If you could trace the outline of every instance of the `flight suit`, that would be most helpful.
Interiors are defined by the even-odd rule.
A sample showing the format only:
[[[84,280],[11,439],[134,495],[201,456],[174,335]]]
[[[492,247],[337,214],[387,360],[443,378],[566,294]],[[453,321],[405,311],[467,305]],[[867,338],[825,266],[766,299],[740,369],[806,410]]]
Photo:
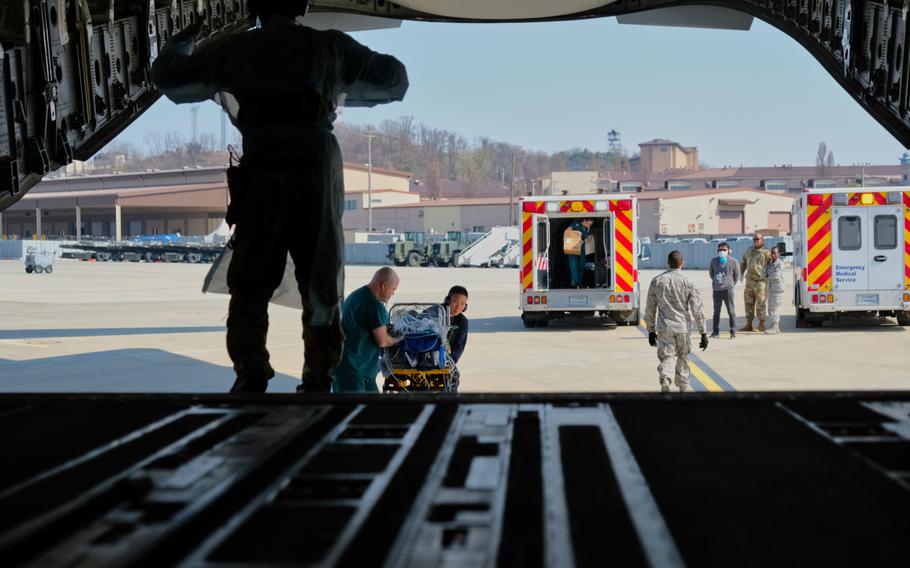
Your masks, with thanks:
[[[768,298],[768,319],[769,326],[764,332],[768,334],[779,334],[780,311],[785,293],[785,287],[783,277],[783,263],[779,258],[775,261],[772,261],[764,267],[764,274],[767,282]]]
[[[745,282],[744,296],[746,316],[746,325],[741,331],[752,331],[752,320],[757,316],[760,321],[759,331],[763,331],[767,308],[767,288],[764,273],[765,264],[770,258],[770,250],[763,247],[759,248],[753,246],[744,254],[741,267]]]
[[[648,332],[657,332],[657,350],[660,363],[658,367],[659,379],[662,386],[673,383],[682,390],[689,388],[689,377],[690,371],[688,357],[691,347],[689,327],[693,317],[699,333],[704,335],[706,331],[703,302],[699,291],[680,269],[670,269],[654,278],[649,288],[645,311],[645,321]]]
[[[243,136],[242,173],[235,175],[231,185],[231,220],[236,223],[228,282],[231,295],[227,325],[227,346],[238,379],[234,390],[264,391],[273,374],[266,345],[268,301],[280,283],[289,253],[293,260],[302,301],[305,359],[302,380],[304,390],[328,391],[332,381],[330,371],[340,359],[343,338],[339,309],[343,288],[343,160],[332,130],[336,105],[366,106],[402,100],[408,87],[407,71],[395,57],[375,53],[340,31],[316,31],[276,14],[261,28],[222,35],[196,45],[194,36],[186,30],[168,40],[152,67],[152,79],[166,96],[178,104],[212,99],[221,104]]]

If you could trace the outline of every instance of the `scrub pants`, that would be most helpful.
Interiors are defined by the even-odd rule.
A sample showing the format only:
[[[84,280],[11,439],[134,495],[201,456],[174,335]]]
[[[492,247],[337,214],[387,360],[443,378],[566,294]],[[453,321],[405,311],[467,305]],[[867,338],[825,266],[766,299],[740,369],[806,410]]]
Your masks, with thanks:
[[[285,159],[265,165],[260,164],[250,167],[249,185],[245,193],[232,244],[233,256],[228,270],[227,281],[231,296],[227,324],[227,349],[238,378],[254,383],[262,383],[274,376],[266,346],[268,326],[268,303],[282,279],[289,253],[295,263],[297,280],[303,307],[304,364],[301,381],[305,390],[328,391],[332,382],[331,370],[340,360],[343,341],[339,307],[343,288],[343,237],[341,219],[343,204],[342,161],[337,144],[332,136],[321,153],[326,157],[314,164],[312,159]]]
[[[660,383],[674,384],[678,387],[688,387],[690,370],[688,359],[688,355],[691,350],[690,337],[688,333],[657,332],[657,352],[660,363],[658,367]]]
[[[337,374],[333,388],[333,393],[378,393],[379,391],[375,373],[372,377],[356,376],[349,376]]]
[[[586,260],[583,249],[581,255],[567,255],[570,273],[571,286],[584,285],[584,280],[585,258]]]

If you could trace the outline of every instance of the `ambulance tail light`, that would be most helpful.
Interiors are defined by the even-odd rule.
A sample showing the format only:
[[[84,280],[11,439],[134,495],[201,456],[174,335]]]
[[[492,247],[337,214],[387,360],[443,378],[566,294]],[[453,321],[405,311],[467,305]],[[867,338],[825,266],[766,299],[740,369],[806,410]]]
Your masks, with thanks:
[[[811,205],[823,205],[824,196],[821,194],[811,194],[807,196],[808,204]]]
[[[827,303],[827,298],[824,294],[820,294],[822,295],[819,295],[819,300],[821,304]]]
[[[630,303],[630,297],[629,295],[625,295],[623,298],[623,301],[626,303]]]
[[[818,294],[813,294],[812,297],[812,303],[817,303],[819,302],[819,298]]]
[[[633,283],[637,283],[638,281],[639,276],[638,271],[637,269],[633,269]]]
[[[615,202],[615,210],[622,211],[631,210],[631,200],[619,200]]]
[[[828,304],[829,303],[834,303],[835,299],[833,294],[829,294],[827,297]]]
[[[808,271],[807,267],[804,267],[802,270],[802,280],[803,282],[807,282],[808,278]]]
[[[542,296],[541,299],[541,303],[544,305],[546,305],[548,302],[547,296]]]
[[[611,303],[615,303],[616,301],[616,296],[611,295],[609,299],[610,304]]]
[[[527,295],[527,303],[529,304],[533,304],[534,297],[529,295],[528,297]]]
[[[904,295],[903,293],[903,301],[906,302],[910,302],[910,294],[905,293]]]
[[[534,304],[540,304],[541,302],[540,297],[538,296],[534,296]]]

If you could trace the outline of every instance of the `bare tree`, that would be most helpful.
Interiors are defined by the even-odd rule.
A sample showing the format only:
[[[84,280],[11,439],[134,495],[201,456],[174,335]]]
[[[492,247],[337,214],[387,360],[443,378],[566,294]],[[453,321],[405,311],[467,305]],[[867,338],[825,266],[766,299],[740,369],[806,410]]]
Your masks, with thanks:
[[[817,150],[816,165],[816,174],[820,177],[825,177],[825,159],[828,152],[826,143],[823,141],[820,142]]]

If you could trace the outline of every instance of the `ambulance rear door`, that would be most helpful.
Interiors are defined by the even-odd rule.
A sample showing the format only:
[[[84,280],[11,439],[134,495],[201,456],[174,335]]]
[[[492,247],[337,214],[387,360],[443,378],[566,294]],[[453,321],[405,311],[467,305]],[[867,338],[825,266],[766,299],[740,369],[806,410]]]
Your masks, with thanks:
[[[549,291],[549,261],[550,239],[550,224],[548,216],[541,214],[534,214],[534,261],[533,271],[534,277],[534,291]]]
[[[867,269],[871,245],[868,238],[868,219],[867,208],[855,206],[834,207],[832,217],[832,281],[834,291],[860,291],[869,289],[869,275]]]
[[[894,290],[903,288],[903,274],[904,264],[902,240],[903,210],[901,206],[876,206],[867,208],[868,220],[867,231],[870,244],[869,251],[869,290]]]

